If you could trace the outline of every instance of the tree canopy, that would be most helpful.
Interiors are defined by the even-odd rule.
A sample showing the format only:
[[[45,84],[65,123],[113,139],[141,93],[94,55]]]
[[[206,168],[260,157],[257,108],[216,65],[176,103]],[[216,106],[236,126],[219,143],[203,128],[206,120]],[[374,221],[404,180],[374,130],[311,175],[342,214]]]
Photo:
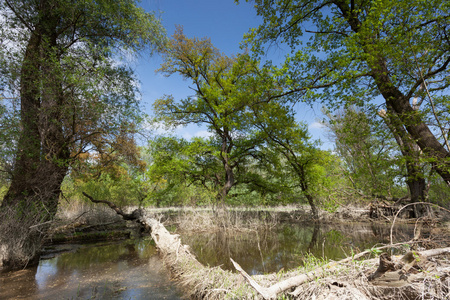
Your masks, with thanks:
[[[330,107],[355,104],[362,105],[382,98],[386,107],[395,113],[408,133],[432,163],[433,167],[446,182],[450,182],[448,138],[448,115],[441,110],[438,114],[433,108],[434,102],[448,90],[449,83],[448,66],[450,62],[448,36],[450,12],[450,6],[447,2],[437,1],[354,1],[336,0],[328,1],[254,0],[258,15],[263,16],[264,24],[247,34],[247,42],[251,44],[255,52],[260,54],[266,52],[266,47],[280,42],[288,45],[292,52],[284,64],[292,83],[291,93],[293,100],[320,101]],[[418,103],[413,103],[414,99],[419,99]],[[432,118],[435,122],[429,123]]]
[[[56,212],[62,182],[72,163],[83,153],[94,150],[102,153],[126,140],[131,141],[133,132],[140,120],[138,94],[132,70],[125,63],[124,56],[146,49],[154,50],[159,48],[165,43],[165,33],[158,19],[151,13],[147,13],[132,0],[108,1],[92,1],[38,0],[34,1],[2,0],[0,4],[0,21],[2,46],[0,50],[0,72],[2,76],[1,87],[4,100],[11,100],[5,107],[10,110],[18,109],[20,126],[15,143],[15,155],[10,176],[10,186],[3,199],[0,212],[8,217],[2,225],[14,224],[7,230],[17,230],[12,234],[20,240],[12,240],[5,228],[0,239],[0,265],[5,264],[17,267],[38,257],[38,245],[42,240],[42,232],[36,229],[18,230],[17,226],[27,227],[51,220]],[[24,239],[29,248],[21,247]]]
[[[252,112],[251,107],[263,104],[271,97],[276,89],[275,81],[267,69],[259,69],[259,62],[253,59],[247,54],[240,54],[231,58],[223,54],[211,44],[210,39],[187,38],[179,27],[170,42],[168,48],[164,53],[164,61],[160,71],[167,75],[177,73],[192,82],[194,94],[188,98],[177,101],[170,95],[157,100],[154,105],[158,121],[173,125],[200,124],[206,125],[209,131],[213,134],[211,142],[216,146],[213,155],[218,158],[223,168],[223,172],[220,176],[221,190],[218,195],[219,199],[223,200],[236,183],[235,173],[238,168],[252,152],[256,151],[261,139],[252,121]]]

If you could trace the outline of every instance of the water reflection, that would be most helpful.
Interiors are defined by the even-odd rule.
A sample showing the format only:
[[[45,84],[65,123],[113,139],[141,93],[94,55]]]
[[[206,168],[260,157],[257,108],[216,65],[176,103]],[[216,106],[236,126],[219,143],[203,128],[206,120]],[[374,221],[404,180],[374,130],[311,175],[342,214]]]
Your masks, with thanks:
[[[112,244],[95,244],[75,247],[73,252],[63,253],[54,258],[41,261],[38,267],[21,271],[8,273],[0,275],[0,299],[135,299],[181,299],[181,294],[170,280],[169,274],[156,254],[156,250],[149,240],[142,240],[138,241],[129,241]]]
[[[349,256],[352,252],[359,252],[372,247],[376,244],[388,243],[390,226],[377,224],[340,224],[335,226],[302,224],[283,224],[270,231],[257,231],[228,234],[223,232],[196,234],[189,235],[182,233],[182,242],[190,245],[200,262],[212,266],[221,266],[225,269],[234,270],[229,258],[233,258],[250,274],[262,274],[291,269],[301,266],[305,263],[305,258],[311,254],[318,258],[322,257],[335,260]],[[410,239],[413,235],[413,226],[396,226],[394,234],[397,240],[405,241]]]
[[[111,244],[71,245],[61,245],[51,250],[57,253],[61,250],[69,251],[50,259],[42,260],[38,267],[0,275],[0,299],[181,299],[181,293],[170,280],[168,272],[157,255],[155,247],[148,240],[127,241]],[[263,274],[296,268],[304,264],[306,258],[310,253],[317,257],[324,257],[336,260],[371,247],[375,244],[388,243],[390,226],[371,224],[339,224],[332,227],[327,225],[295,224],[282,224],[273,230],[232,233],[209,233],[181,234],[183,242],[190,245],[201,263],[212,266],[221,266],[225,269],[234,270],[229,260],[231,256],[250,274]],[[394,232],[396,240],[407,241],[413,236],[413,226],[396,226]]]

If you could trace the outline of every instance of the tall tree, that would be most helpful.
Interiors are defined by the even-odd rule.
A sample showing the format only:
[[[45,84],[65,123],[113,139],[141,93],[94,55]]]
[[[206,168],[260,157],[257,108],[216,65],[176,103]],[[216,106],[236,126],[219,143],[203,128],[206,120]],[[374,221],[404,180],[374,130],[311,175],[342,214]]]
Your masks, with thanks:
[[[155,200],[157,207],[164,202],[171,205],[176,204],[198,203],[203,200],[201,196],[205,195],[213,195],[212,199],[223,184],[223,180],[221,180],[222,170],[221,162],[217,156],[213,155],[217,148],[209,139],[196,137],[188,141],[182,138],[166,136],[160,136],[151,141],[148,148],[150,158],[148,169],[146,173],[149,181],[153,187],[148,196],[151,200]],[[179,198],[187,198],[191,196],[196,199],[181,199]],[[188,192],[191,187],[193,191],[190,196]],[[207,203],[210,203],[209,198]]]
[[[218,201],[222,203],[232,188],[237,184],[236,175],[239,166],[250,154],[256,150],[261,141],[251,121],[251,107],[259,105],[269,99],[275,89],[275,82],[267,70],[259,68],[259,62],[254,60],[247,54],[241,54],[234,57],[229,57],[221,53],[211,43],[209,39],[189,39],[183,34],[182,29],[178,28],[170,42],[169,46],[164,54],[164,61],[160,71],[167,75],[178,74],[191,81],[194,95],[177,102],[170,94],[156,101],[154,107],[158,120],[174,125],[184,125],[189,124],[206,125],[209,131],[213,134],[212,141],[216,147],[213,153],[220,161],[222,166],[222,173],[220,177],[221,186],[218,196]]]
[[[403,156],[406,168],[406,181],[410,193],[411,203],[426,201],[427,185],[424,172],[424,161],[422,153],[419,146],[414,141],[411,136],[402,125],[397,114],[393,110],[390,106],[387,106],[387,110],[380,110],[378,113],[383,119],[386,124],[389,128],[396,141],[399,148]],[[421,216],[421,209],[415,204],[411,214],[411,217],[417,218]]]
[[[311,212],[313,219],[319,220],[318,204],[320,189],[324,187],[326,174],[325,167],[331,159],[331,155],[326,151],[319,149],[318,142],[313,142],[307,130],[306,125],[296,122],[294,113],[291,108],[279,102],[271,102],[263,107],[263,109],[253,108],[255,125],[263,132],[263,136],[266,144],[261,151],[277,165],[276,169],[286,172],[293,178],[294,186],[299,188],[302,194],[307,200],[311,208]]]
[[[398,1],[386,0],[380,1],[334,0],[328,1],[280,0],[254,0],[257,13],[264,18],[264,24],[251,32],[248,37],[255,51],[264,52],[265,45],[279,41],[287,43],[295,54],[286,61],[293,85],[290,95],[295,98],[307,95],[309,99],[324,101],[329,105],[336,107],[344,103],[352,103],[356,101],[369,102],[381,96],[386,106],[393,111],[403,127],[430,160],[433,167],[446,183],[450,183],[450,171],[449,148],[446,130],[438,123],[434,126],[427,123],[427,111],[414,109],[412,101],[416,97],[421,98],[426,95],[428,103],[433,107],[433,98],[448,90],[450,80],[448,74],[450,59],[450,49],[448,41],[450,6],[447,1],[434,1],[408,0]],[[302,43],[309,38],[308,43]]]
[[[79,154],[94,148],[100,151],[115,137],[129,135],[134,122],[139,121],[139,107],[132,70],[117,61],[122,55],[140,50],[150,45],[149,49],[154,49],[164,41],[164,32],[159,22],[153,14],[146,13],[131,0],[112,1],[20,0],[1,0],[0,4],[2,36],[6,46],[1,49],[2,73],[8,75],[7,90],[20,100],[20,130],[10,186],[1,204],[0,267],[20,268],[35,262],[39,257],[39,250],[46,228],[56,213],[61,183],[71,164]]]

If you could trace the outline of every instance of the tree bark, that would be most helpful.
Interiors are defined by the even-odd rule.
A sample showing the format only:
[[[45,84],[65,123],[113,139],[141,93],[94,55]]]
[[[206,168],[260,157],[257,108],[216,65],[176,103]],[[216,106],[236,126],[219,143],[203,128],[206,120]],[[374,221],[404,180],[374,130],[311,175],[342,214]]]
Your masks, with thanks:
[[[230,161],[230,156],[233,145],[232,140],[227,129],[225,129],[223,133],[222,139],[221,154],[222,163],[224,168],[225,176],[225,181],[219,193],[219,202],[223,209],[225,202],[226,198],[231,189],[235,185],[235,180],[234,171]]]
[[[311,212],[314,220],[319,220],[319,217],[318,210],[314,201],[314,200],[313,196],[306,191],[305,194],[306,197],[311,208]]]
[[[419,160],[421,155],[419,146],[413,141],[410,135],[403,126],[401,121],[396,113],[390,105],[387,106],[387,113],[381,110],[379,114],[384,120],[394,137],[400,149],[402,154],[406,161],[407,179],[406,181],[409,189],[411,202],[412,203],[425,201],[426,181],[422,169],[421,164]],[[423,212],[419,211],[418,207],[414,206],[410,216],[412,218],[417,218],[421,216]]]
[[[388,67],[387,59],[380,54],[374,45],[377,41],[377,36],[365,36],[365,40],[361,40],[361,45],[363,50],[369,58],[366,62],[371,72],[370,75],[373,79],[379,91],[385,100],[387,106],[393,109],[407,131],[426,156],[433,159],[432,166],[445,182],[450,186],[450,162],[448,159],[450,154],[432,132],[418,111],[415,110],[410,103],[410,98],[405,94],[395,85],[391,79],[391,73]],[[362,24],[357,15],[347,2],[340,0],[334,0],[333,3],[341,10],[353,32],[359,33]]]
[[[49,3],[43,1],[41,7],[40,18],[35,28],[30,35],[22,64],[20,85],[21,107],[21,130],[11,184],[0,207],[0,216],[2,220],[0,227],[2,234],[0,238],[0,269],[15,269],[39,262],[40,248],[46,233],[46,229],[56,213],[59,199],[61,184],[68,170],[69,151],[63,132],[63,107],[64,99],[62,89],[56,38],[57,23],[58,19]]]

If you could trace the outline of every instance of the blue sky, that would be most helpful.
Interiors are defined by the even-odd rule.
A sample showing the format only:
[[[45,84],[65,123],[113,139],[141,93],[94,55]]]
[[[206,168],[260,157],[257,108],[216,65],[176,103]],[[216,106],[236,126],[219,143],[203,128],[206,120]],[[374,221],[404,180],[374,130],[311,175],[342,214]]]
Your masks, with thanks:
[[[173,34],[177,25],[183,26],[185,34],[189,37],[209,37],[215,46],[228,56],[242,51],[239,47],[244,35],[250,28],[255,27],[262,23],[262,19],[256,15],[253,4],[241,0],[239,6],[232,0],[142,0],[141,5],[147,11],[155,11],[160,16],[169,36]],[[159,55],[151,57],[140,57],[136,64],[136,72],[141,84],[141,91],[147,114],[152,115],[151,105],[155,99],[171,94],[176,99],[181,99],[194,93],[189,88],[190,82],[184,80],[180,77],[175,75],[168,77],[155,73],[162,61]],[[323,148],[331,150],[332,146],[328,140],[326,130],[320,127],[316,121],[323,118],[319,104],[313,108],[299,102],[295,107],[298,119],[309,125],[309,130],[314,139],[321,139],[324,144]],[[185,138],[199,135],[203,136],[207,134],[205,128],[194,126],[176,129],[176,134]],[[267,58],[277,62],[282,61],[284,56],[283,48],[271,52]]]

